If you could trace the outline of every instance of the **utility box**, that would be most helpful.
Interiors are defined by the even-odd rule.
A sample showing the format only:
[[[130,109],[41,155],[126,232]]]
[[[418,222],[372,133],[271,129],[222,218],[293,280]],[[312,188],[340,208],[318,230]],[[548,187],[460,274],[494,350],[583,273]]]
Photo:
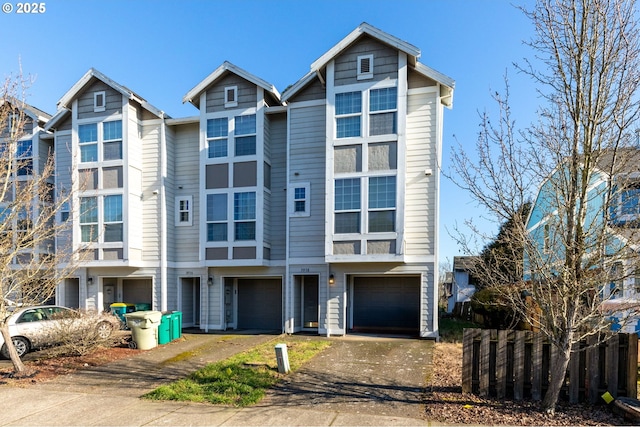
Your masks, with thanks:
[[[286,344],[278,344],[275,346],[275,350],[278,368],[278,373],[290,373],[290,368],[287,348]]]

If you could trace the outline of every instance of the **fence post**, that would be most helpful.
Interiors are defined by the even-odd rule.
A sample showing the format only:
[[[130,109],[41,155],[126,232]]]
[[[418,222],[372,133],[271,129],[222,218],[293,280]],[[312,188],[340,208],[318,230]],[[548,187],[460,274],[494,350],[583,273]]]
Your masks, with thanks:
[[[618,397],[618,372],[620,367],[618,366],[619,356],[619,350],[620,342],[618,334],[613,334],[609,339],[605,341],[606,345],[605,376],[607,384],[607,391],[614,397]]]
[[[506,395],[507,364],[507,354],[508,334],[508,330],[499,330],[498,333],[497,351],[496,372],[496,390],[498,399],[503,399]]]
[[[542,400],[542,378],[543,356],[543,335],[539,332],[534,332],[533,336],[532,353],[532,384],[531,391],[533,400]]]
[[[634,333],[635,334],[627,334],[628,341],[627,350],[627,367],[626,396],[628,397],[637,398],[637,380],[638,358],[638,335]]]
[[[489,394],[490,382],[490,352],[491,334],[491,330],[482,330],[481,333],[480,356],[480,390],[479,395],[486,398]]]
[[[524,391],[524,374],[525,352],[525,331],[515,331],[514,356],[514,400],[522,400]]]
[[[479,329],[464,328],[463,333],[463,358],[462,381],[462,393],[471,393],[473,385],[473,348],[474,338],[480,333]]]
[[[599,391],[598,389],[600,380],[599,369],[599,347],[597,344],[597,337],[591,336],[587,338],[586,365],[587,371],[585,389],[585,399],[591,403],[596,403],[598,400]]]

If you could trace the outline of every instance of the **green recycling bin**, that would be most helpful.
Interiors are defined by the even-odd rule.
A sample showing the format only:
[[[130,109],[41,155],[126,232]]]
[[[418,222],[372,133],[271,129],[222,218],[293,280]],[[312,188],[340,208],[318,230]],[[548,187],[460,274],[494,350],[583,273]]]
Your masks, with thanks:
[[[182,312],[178,311],[171,312],[170,331],[170,339],[173,340],[179,339],[182,335]]]
[[[131,330],[132,336],[132,342],[131,347],[143,350],[148,350],[156,347],[158,342],[158,327],[161,321],[162,313],[158,311],[138,311],[131,313],[125,314],[127,325]]]
[[[124,317],[126,313],[130,313],[136,311],[136,307],[134,304],[119,302],[117,302],[110,305],[110,312],[118,316],[123,323],[127,322]]]
[[[169,343],[171,340],[171,333],[170,333],[172,318],[172,312],[163,312],[158,330],[158,344],[161,345]]]

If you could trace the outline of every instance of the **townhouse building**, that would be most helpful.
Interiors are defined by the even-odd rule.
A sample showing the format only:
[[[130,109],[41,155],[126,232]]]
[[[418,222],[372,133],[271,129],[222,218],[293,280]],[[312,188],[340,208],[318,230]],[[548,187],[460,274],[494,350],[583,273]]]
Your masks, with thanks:
[[[259,329],[341,335],[354,331],[402,331],[425,337],[437,337],[437,290],[439,177],[444,109],[452,107],[454,80],[419,62],[420,49],[364,22],[312,64],[309,72],[281,93],[272,84],[226,61],[184,95],[183,101],[194,106],[194,116],[173,119],[129,89],[92,68],[62,97],[42,132],[55,149],[57,187],[74,191],[73,201],[60,213],[59,221],[73,221],[73,227],[58,239],[87,253],[76,273],[58,286],[57,301],[63,305],[106,310],[112,302],[148,303],[153,309],[183,311],[183,326],[206,330]]]

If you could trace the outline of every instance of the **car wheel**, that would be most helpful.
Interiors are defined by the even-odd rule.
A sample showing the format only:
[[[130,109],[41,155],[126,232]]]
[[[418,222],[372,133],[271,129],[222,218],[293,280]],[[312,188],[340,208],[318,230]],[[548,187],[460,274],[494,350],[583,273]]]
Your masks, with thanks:
[[[12,340],[19,357],[21,357],[25,354],[29,352],[30,348],[29,341],[22,337],[13,337]],[[9,352],[6,344],[3,344],[2,348],[0,351],[3,357],[10,358]]]
[[[97,334],[99,338],[104,339],[108,338],[112,334],[113,330],[113,325],[108,322],[103,321],[98,324],[96,330]]]

